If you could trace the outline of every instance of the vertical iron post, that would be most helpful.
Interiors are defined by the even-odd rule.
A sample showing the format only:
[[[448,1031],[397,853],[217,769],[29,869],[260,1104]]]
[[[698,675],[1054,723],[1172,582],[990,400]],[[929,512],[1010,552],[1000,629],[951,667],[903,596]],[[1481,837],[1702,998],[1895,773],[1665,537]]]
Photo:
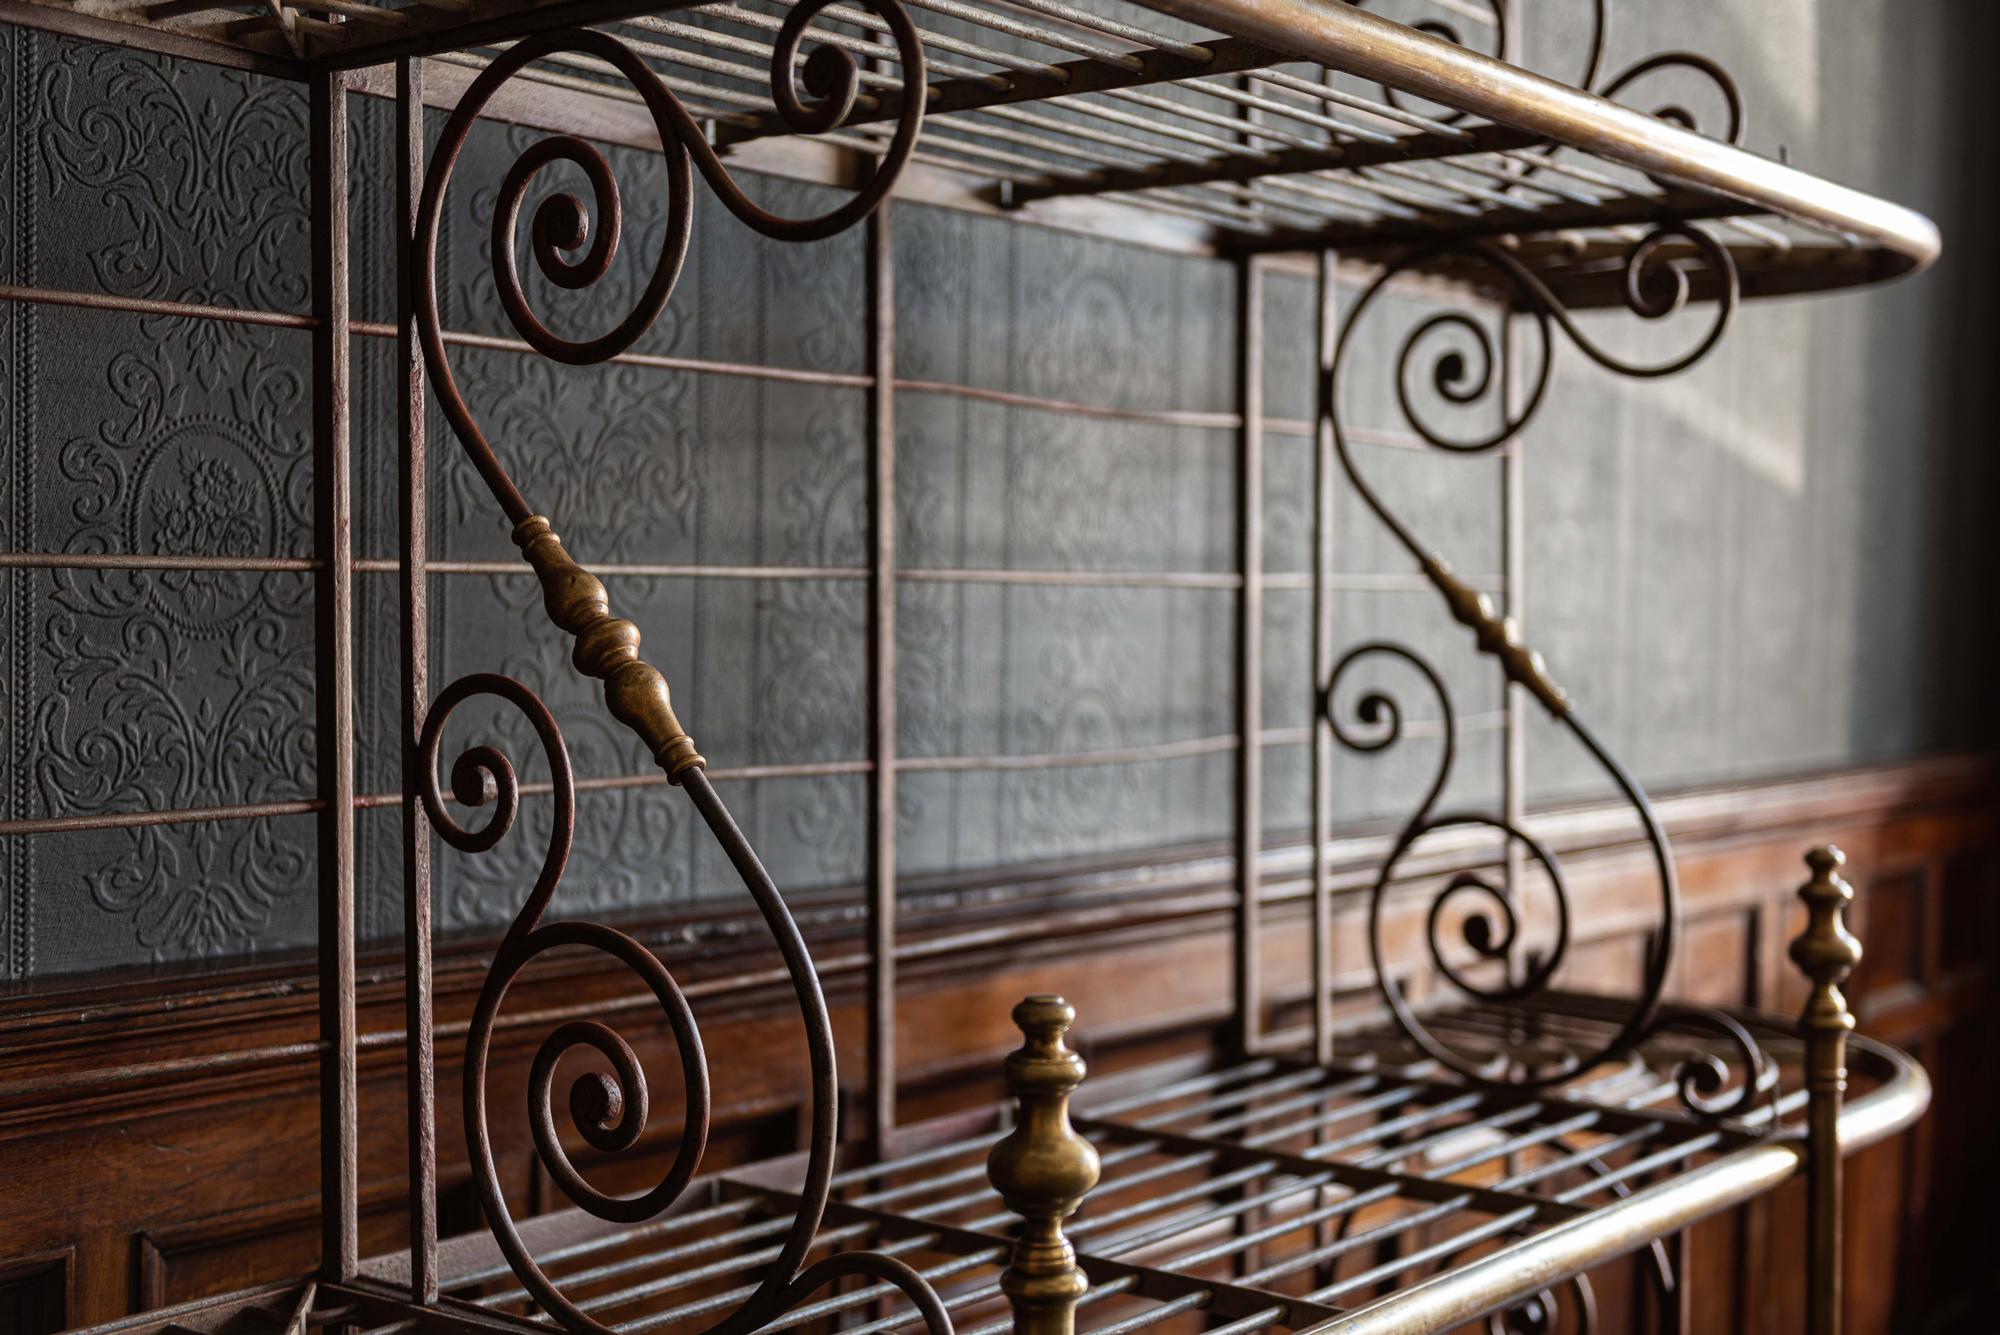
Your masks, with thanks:
[[[1311,917],[1311,967],[1313,1042],[1316,1061],[1329,1062],[1333,1056],[1331,982],[1332,968],[1331,873],[1328,848],[1332,835],[1332,727],[1318,705],[1332,669],[1333,623],[1329,584],[1332,576],[1333,456],[1333,405],[1328,401],[1339,322],[1337,256],[1329,250],[1319,255],[1315,364],[1318,371],[1312,469],[1313,504],[1312,655],[1313,708],[1310,757]]]
[[[1798,892],[1809,914],[1806,926],[1790,947],[1791,958],[1813,985],[1799,1023],[1805,1046],[1807,1105],[1806,1175],[1808,1196],[1807,1335],[1840,1335],[1842,1314],[1841,1249],[1842,1170],[1839,1122],[1846,1084],[1845,1048],[1856,1021],[1841,987],[1862,958],[1861,944],[1845,927],[1844,912],[1853,899],[1852,888],[1838,873],[1846,858],[1840,850],[1830,845],[1813,848],[1805,856],[1812,877]]]
[[[321,1054],[321,1169],[322,1275],[331,1281],[349,1281],[357,1272],[357,1131],[355,971],[355,790],[349,374],[350,366],[347,86],[344,74],[319,72],[310,81],[310,135],[314,333],[313,449],[315,536],[315,692],[318,817],[318,971]]]
[[[868,869],[868,1070],[871,1137],[878,1155],[889,1153],[888,1139],[896,1123],[896,853],[896,537],[895,350],[893,205],[886,200],[868,220],[867,246],[869,371],[871,376],[870,425],[868,673],[870,743]]]
[[[418,281],[414,231],[424,169],[424,115],[420,60],[409,56],[396,62],[397,154],[397,352],[402,392],[399,403],[402,654],[401,717],[404,795],[402,804],[408,1141],[410,1164],[410,1277],[413,1302],[430,1303],[437,1298],[436,1140],[431,938],[432,918],[430,829],[419,799],[420,738],[429,697],[427,581],[426,416],[423,358],[416,334],[414,286]]]
[[[1522,441],[1518,435],[1503,447],[1499,456],[1502,533],[1501,568],[1504,613],[1520,626],[1525,614],[1525,515]],[[1503,674],[1501,681],[1503,718],[1502,815],[1512,828],[1525,828],[1525,753],[1526,693]],[[1517,315],[1503,302],[1501,308],[1502,418],[1510,422],[1526,401]],[[1521,65],[1525,46],[1523,4],[1501,0],[1503,42],[1500,58]],[[1510,898],[1518,894],[1525,869],[1524,854],[1509,837],[1503,847],[1503,885]]]
[[[1261,992],[1259,946],[1259,915],[1262,776],[1261,772],[1263,579],[1263,456],[1262,351],[1263,271],[1254,257],[1244,257],[1238,265],[1238,398],[1241,414],[1238,468],[1238,565],[1242,583],[1238,602],[1236,691],[1238,744],[1235,802],[1236,885],[1238,900],[1235,940],[1235,1006],[1238,1023],[1238,1047],[1244,1054],[1257,1050],[1261,1041]]]
[[[1519,435],[1504,445],[1499,454],[1502,548],[1500,555],[1504,615],[1520,628],[1525,618],[1525,455]],[[1502,816],[1513,829],[1526,828],[1526,750],[1527,692],[1502,672],[1500,685],[1503,705]],[[1503,368],[1502,411],[1510,421],[1526,399],[1519,317],[1502,306],[1501,353]],[[1519,895],[1525,868],[1524,851],[1510,838],[1503,847],[1504,886],[1510,898]]]

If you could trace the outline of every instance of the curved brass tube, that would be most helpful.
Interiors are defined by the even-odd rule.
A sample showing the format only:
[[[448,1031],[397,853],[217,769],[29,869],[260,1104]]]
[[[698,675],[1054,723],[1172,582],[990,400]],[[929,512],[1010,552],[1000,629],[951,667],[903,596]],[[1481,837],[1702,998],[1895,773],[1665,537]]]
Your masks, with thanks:
[[[1848,235],[1879,253],[1870,281],[1921,271],[1936,259],[1942,246],[1938,228],[1927,218],[1912,210],[1825,180],[1672,123],[1386,19],[1339,0],[1150,0],[1152,7],[1245,39],[1569,145],[1667,181],[1732,198],[1835,234]]]

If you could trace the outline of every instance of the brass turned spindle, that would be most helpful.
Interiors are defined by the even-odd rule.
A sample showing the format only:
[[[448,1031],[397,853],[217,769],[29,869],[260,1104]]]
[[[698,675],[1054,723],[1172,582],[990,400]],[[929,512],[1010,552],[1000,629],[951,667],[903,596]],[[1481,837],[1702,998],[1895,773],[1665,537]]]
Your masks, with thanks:
[[[547,613],[556,625],[576,638],[571,660],[578,670],[603,682],[610,713],[638,734],[676,785],[688,768],[706,765],[672,709],[669,687],[662,673],[639,656],[640,634],[635,623],[612,615],[604,584],[568,554],[547,518],[533,514],[517,525],[512,538],[538,576]]]
[[[1005,1060],[1005,1075],[1021,1114],[1013,1130],[993,1147],[988,1159],[988,1177],[1009,1208],[1025,1220],[1011,1260],[1000,1282],[1012,1305],[1015,1330],[1021,1335],[1073,1335],[1075,1307],[1089,1285],[1061,1225],[1098,1181],[1100,1168],[1097,1150],[1074,1130],[1069,1120],[1068,1101],[1085,1076],[1085,1063],[1062,1038],[1075,1019],[1075,1011],[1061,996],[1037,995],[1026,998],[1011,1012],[1026,1041]]]
[[[1808,1335],[1839,1335],[1841,1324],[1841,1160],[1839,1121],[1846,1084],[1845,1048],[1856,1021],[1841,987],[1862,958],[1861,944],[1845,926],[1844,911],[1854,898],[1851,886],[1837,873],[1846,856],[1831,845],[1814,848],[1805,857],[1813,875],[1798,893],[1810,914],[1804,931],[1792,942],[1789,955],[1813,985],[1800,1022],[1805,1048],[1807,1094],[1808,1278],[1807,1312]]]

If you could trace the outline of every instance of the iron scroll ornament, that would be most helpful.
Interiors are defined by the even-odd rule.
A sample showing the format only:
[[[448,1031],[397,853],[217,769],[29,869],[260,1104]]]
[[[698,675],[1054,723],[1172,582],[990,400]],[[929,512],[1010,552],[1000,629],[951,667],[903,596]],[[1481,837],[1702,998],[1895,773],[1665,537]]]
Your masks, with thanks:
[[[1590,340],[1537,275],[1501,246],[1472,242],[1411,252],[1383,269],[1349,311],[1321,382],[1321,410],[1331,425],[1335,457],[1360,498],[1415,560],[1456,621],[1472,630],[1478,650],[1499,661],[1506,679],[1528,692],[1609,778],[1642,827],[1659,889],[1659,918],[1648,942],[1638,997],[1603,1042],[1548,1052],[1528,1063],[1506,1050],[1479,1061],[1435,1035],[1404,997],[1386,952],[1385,902],[1401,865],[1420,840],[1444,830],[1485,828],[1542,870],[1555,903],[1554,935],[1523,966],[1524,927],[1515,899],[1477,870],[1457,872],[1431,900],[1424,940],[1438,973],[1464,996],[1505,1008],[1549,990],[1570,946],[1570,907],[1561,862],[1548,847],[1500,813],[1437,810],[1456,761],[1456,718],[1446,683],[1430,663],[1408,647],[1385,641],[1363,642],[1344,653],[1320,687],[1317,708],[1340,745],[1363,754],[1386,751],[1403,737],[1403,709],[1386,689],[1366,689],[1344,715],[1341,690],[1358,663],[1390,661],[1414,670],[1439,705],[1443,742],[1429,785],[1379,868],[1370,899],[1369,938],[1378,989],[1398,1026],[1425,1054],[1466,1077],[1533,1088],[1550,1086],[1630,1051],[1665,1028],[1703,1030],[1724,1043],[1732,1062],[1708,1054],[1681,1064],[1676,1081],[1682,1103],[1703,1116],[1740,1116],[1774,1091],[1777,1071],[1745,1028],[1717,1011],[1661,1004],[1681,922],[1678,891],[1669,844],[1643,788],[1582,720],[1569,696],[1486,596],[1475,591],[1390,508],[1357,465],[1339,407],[1341,381],[1356,335],[1372,306],[1400,273],[1447,256],[1483,263],[1512,291],[1512,308],[1529,316],[1541,346],[1537,368],[1518,406],[1503,403],[1498,427],[1469,438],[1447,435],[1432,424],[1410,390],[1413,373],[1426,345],[1449,330],[1471,346],[1445,348],[1429,365],[1430,388],[1444,403],[1463,410],[1496,396],[1499,355],[1487,326],[1461,310],[1442,311],[1419,322],[1403,340],[1393,365],[1398,413],[1427,446],[1454,454],[1488,454],[1518,437],[1544,400],[1552,373],[1557,330],[1599,366],[1628,377],[1659,378],[1691,367],[1718,344],[1740,297],[1736,269],[1728,250],[1699,229],[1671,223],[1642,236],[1625,255],[1624,304],[1641,319],[1660,320],[1685,310],[1691,288],[1682,264],[1688,255],[1715,273],[1721,291],[1710,323],[1686,350],[1660,362],[1622,360]],[[1502,966],[1497,983],[1474,978],[1442,940],[1451,907],[1469,899],[1479,901],[1463,920],[1464,943],[1476,965]]]
[[[1581,73],[1572,86],[1610,100],[1636,82],[1662,69],[1686,69],[1710,83],[1723,99],[1729,116],[1724,139],[1740,147],[1746,123],[1743,97],[1733,77],[1717,61],[1690,51],[1667,51],[1646,58],[1607,78],[1602,78],[1608,31],[1607,0],[1591,0],[1589,31]],[[1488,16],[1484,21],[1493,31],[1495,58],[1508,58],[1511,6],[1501,0],[1482,0]],[[1453,21],[1432,17],[1410,24],[1417,30],[1458,46],[1470,46]],[[1690,129],[1697,128],[1696,117],[1684,106],[1669,104],[1656,107],[1652,114]],[[1402,110],[1410,110],[1399,89],[1381,83],[1383,101]],[[1463,111],[1441,110],[1429,118],[1441,125],[1455,126],[1467,118]],[[1551,157],[1557,149],[1550,147],[1533,151],[1536,157]],[[1358,7],[1366,7],[1370,0],[1347,0]],[[1523,175],[1523,180],[1540,168],[1535,163]]]
[[[1590,38],[1584,42],[1584,67],[1573,85],[1602,98],[1615,98],[1629,86],[1660,70],[1689,70],[1711,83],[1727,105],[1730,118],[1724,137],[1731,144],[1741,144],[1744,133],[1744,100],[1734,78],[1715,61],[1694,52],[1659,52],[1604,79],[1604,48],[1610,24],[1606,15],[1609,0],[1590,0]],[[1511,7],[1500,0],[1479,0],[1486,10],[1485,25],[1492,29],[1492,56],[1501,60],[1508,58]],[[1441,18],[1423,18],[1409,26],[1455,46],[1471,46],[1454,22]],[[1651,114],[1693,130],[1694,113],[1669,103]],[[1399,90],[1381,83],[1383,101],[1408,111]],[[1431,120],[1454,127],[1467,116],[1462,112],[1441,112]],[[1347,0],[1357,8],[1368,8],[1369,0]]]
[[[667,161],[667,221],[651,275],[632,310],[606,333],[578,342],[559,337],[534,314],[521,283],[516,235],[528,190],[544,167],[566,160],[588,179],[594,210],[571,193],[543,198],[529,224],[532,253],[544,278],[564,289],[586,289],[606,274],[619,245],[621,209],[616,178],[601,151],[573,135],[544,138],[519,155],[502,182],[494,210],[492,254],[499,295],[511,323],[533,350],[565,365],[599,364],[628,350],[666,307],[686,258],[692,223],[694,170],[737,219],[773,240],[808,241],[832,235],[866,218],[887,196],[922,132],[924,98],[904,98],[890,143],[862,188],[827,214],[793,219],[765,212],[736,184],[690,114],[644,62],[609,34],[579,29],[555,31],[522,40],[494,59],[468,89],[444,127],[422,185],[414,241],[413,304],[430,383],[462,447],[513,526],[513,539],[539,580],[550,620],[575,637],[573,664],[603,682],[609,711],[641,737],[672,783],[686,793],[746,887],[779,951],[803,1019],[810,1071],[811,1138],[794,1220],[777,1254],[743,1303],[712,1328],[712,1335],[746,1335],[840,1276],[888,1282],[909,1297],[932,1335],[951,1335],[950,1315],[929,1283],[903,1261],[873,1252],[840,1252],[802,1269],[827,1206],[838,1139],[838,1088],[831,1020],[808,948],[779,890],[706,777],[705,762],[675,715],[664,675],[640,657],[638,627],[612,615],[604,585],[567,554],[549,520],[533,511],[478,425],[451,371],[439,314],[437,266],[443,204],[453,168],[474,123],[494,93],[527,64],[561,51],[606,61],[635,87],[654,120]],[[427,713],[414,782],[431,822],[451,846],[475,854],[495,847],[512,829],[520,797],[515,767],[495,746],[470,746],[451,765],[451,793],[462,804],[494,808],[485,824],[467,828],[447,810],[438,779],[443,731],[456,706],[476,696],[495,697],[521,712],[535,732],[552,773],[553,827],[540,873],[490,967],[470,1024],[465,1057],[464,1110],[470,1156],[489,1228],[533,1301],[576,1335],[610,1335],[607,1327],[562,1293],[537,1265],[511,1217],[492,1156],[484,1075],[494,1024],[511,984],[537,955],[561,947],[597,950],[633,971],[651,990],[677,1043],[687,1107],[675,1160],[655,1187],[629,1199],[600,1193],[571,1164],[556,1129],[553,1086],[559,1060],[576,1047],[594,1048],[613,1072],[585,1074],[569,1089],[569,1116],[584,1140],[602,1153],[634,1147],[651,1113],[645,1074],[633,1047],[610,1026],[594,1019],[564,1023],[544,1038],[531,1067],[528,1095],[532,1136],[557,1185],[577,1208],[611,1222],[636,1222],[661,1214],[681,1194],[699,1166],[709,1122],[708,1070],[698,1028],[680,987],[650,948],[606,924],[542,920],[562,877],[575,827],[575,782],[560,733],[546,705],[519,680],[475,673],[445,687]],[[785,122],[803,134],[836,129],[855,106],[860,77],[852,57],[835,46],[818,46],[804,62],[805,99],[793,82],[806,26],[833,0],[804,0],[789,12],[773,46],[773,98]],[[926,87],[925,59],[916,28],[897,0],[864,0],[890,31],[907,86]]]

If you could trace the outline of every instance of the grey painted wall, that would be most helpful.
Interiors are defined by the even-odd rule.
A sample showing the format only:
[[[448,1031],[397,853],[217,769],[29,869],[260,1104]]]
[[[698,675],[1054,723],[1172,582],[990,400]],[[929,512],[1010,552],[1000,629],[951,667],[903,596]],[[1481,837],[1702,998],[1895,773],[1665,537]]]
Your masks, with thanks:
[[[1621,383],[1558,349],[1558,399],[1536,422],[1528,451],[1530,637],[1645,780],[1666,784],[1892,756],[1983,742],[1979,657],[1991,617],[1970,586],[1988,556],[1983,418],[1990,172],[1969,169],[1959,123],[1991,124],[1992,93],[1970,64],[1996,25],[1974,4],[1787,0],[1786,5],[1616,5],[1612,65],[1673,45],[1720,55],[1751,90],[1754,143],[1933,211],[1958,245],[1933,276],[1880,294],[1756,308],[1710,363],[1667,385]],[[288,800],[312,793],[310,580],[306,575],[177,576],[0,571],[0,818]],[[294,88],[0,27],[0,281],[291,311],[307,303],[303,99]],[[0,549],[304,555],[311,545],[305,333],[0,302]],[[571,372],[501,353],[458,353],[459,374],[525,489],[585,560],[837,565],[864,560],[862,392],[620,367]],[[905,375],[1125,406],[1232,408],[1233,279],[1230,267],[910,206],[898,210],[899,363]],[[1083,749],[1229,732],[1233,602],[1228,592],[1003,588],[910,583],[900,596],[900,747],[911,756]],[[914,393],[899,401],[900,541],[908,565],[1227,570],[1233,559],[1233,440],[1227,432],[1152,429]],[[312,821],[301,817],[0,839],[0,979],[297,946],[312,941]],[[719,765],[852,758],[864,754],[861,584],[618,579],[613,601],[640,624],[706,754]],[[907,872],[978,868],[1216,838],[1227,833],[1232,759],[1217,755],[1144,766],[905,778],[899,832]],[[645,349],[830,371],[862,368],[860,235],[801,248],[759,242],[703,197],[687,276]],[[574,677],[524,578],[450,577],[435,586],[434,679],[494,668],[522,675],[557,709],[581,775],[641,772],[645,760]],[[725,871],[669,793],[588,793],[562,907],[613,911],[731,893]],[[788,889],[851,884],[862,870],[863,782],[846,777],[730,784],[729,799]],[[1385,453],[1370,472],[1465,571],[1498,563],[1497,465]],[[526,136],[483,128],[458,174],[444,276],[449,325],[504,332],[485,274],[492,185]],[[387,556],[396,542],[392,370],[386,343],[357,343],[357,552]],[[1424,595],[1369,592],[1337,600],[1342,641],[1395,632],[1434,655],[1465,712],[1496,705],[1494,678]],[[358,618],[363,791],[394,787],[394,577],[360,576]],[[547,805],[529,802],[524,835],[479,860],[440,854],[439,919],[449,930],[504,923],[528,881]],[[388,108],[355,100],[357,314],[388,315]],[[447,558],[510,557],[505,530],[437,421],[432,533]],[[1310,412],[1311,288],[1278,278],[1268,308],[1270,412]],[[1306,721],[1306,595],[1271,594],[1267,727]],[[1342,817],[1381,818],[1405,808],[1430,757],[1413,741],[1399,757],[1339,762]],[[1306,569],[1303,444],[1273,439],[1267,497],[1272,568]],[[396,813],[362,815],[364,931],[393,936],[400,918]],[[621,153],[631,256],[646,254],[662,226],[658,163]],[[1342,571],[1403,570],[1386,538],[1343,496],[1336,559]],[[1278,747],[1269,760],[1269,828],[1303,825],[1304,751]],[[1537,732],[1529,756],[1539,794],[1594,791],[1561,742]],[[463,737],[503,738],[530,779],[543,772],[518,721],[468,711]],[[1460,796],[1490,796],[1499,752],[1490,733],[1466,742]],[[1534,10],[1535,63],[1562,69],[1564,13]],[[1361,368],[1350,413],[1388,425],[1389,397]],[[764,182],[766,201],[803,211],[811,191]],[[623,259],[606,302],[644,278]],[[1607,341],[1631,337],[1630,319],[1592,322]]]

